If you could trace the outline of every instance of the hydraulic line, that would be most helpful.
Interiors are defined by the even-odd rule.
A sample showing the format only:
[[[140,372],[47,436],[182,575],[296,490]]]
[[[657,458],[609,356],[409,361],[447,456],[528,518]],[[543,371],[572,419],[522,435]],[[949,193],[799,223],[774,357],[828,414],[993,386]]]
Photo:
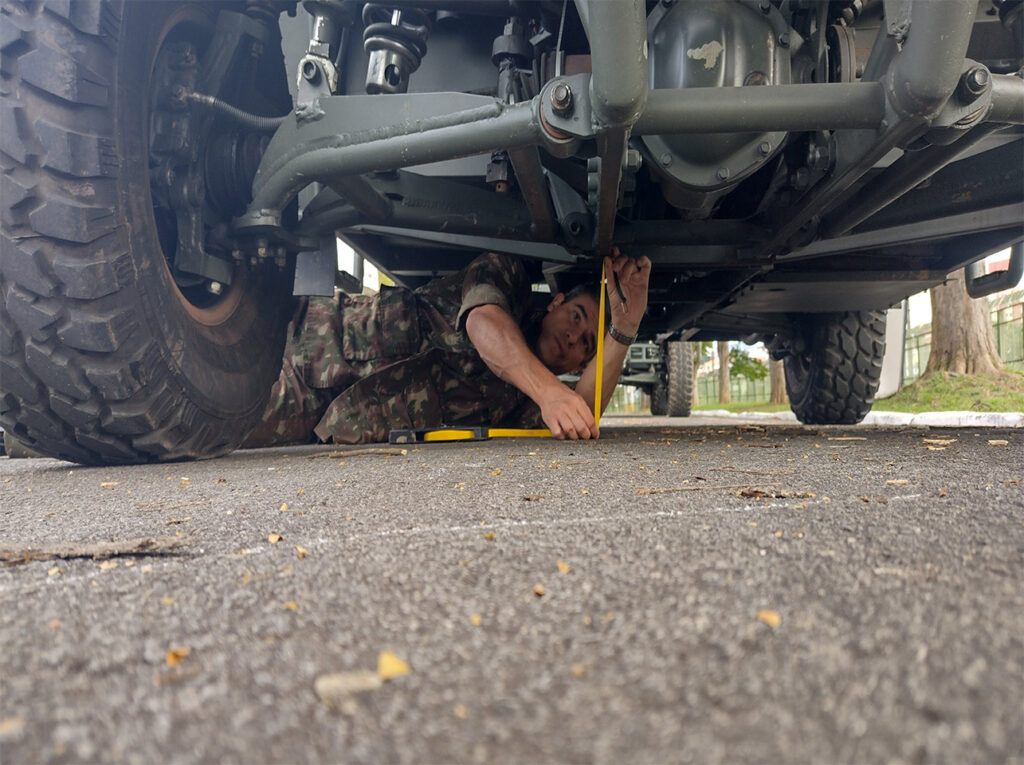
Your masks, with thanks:
[[[275,117],[258,115],[247,112],[209,95],[195,92],[190,92],[185,94],[186,99],[198,105],[212,109],[223,116],[257,132],[268,133],[275,132],[291,114]]]

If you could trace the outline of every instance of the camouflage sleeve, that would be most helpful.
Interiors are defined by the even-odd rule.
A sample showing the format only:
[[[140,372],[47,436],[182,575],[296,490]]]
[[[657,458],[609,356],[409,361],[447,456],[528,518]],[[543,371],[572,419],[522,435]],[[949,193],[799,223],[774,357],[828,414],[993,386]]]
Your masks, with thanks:
[[[494,253],[487,253],[475,259],[466,270],[462,293],[462,301],[456,324],[458,330],[464,330],[466,317],[472,309],[482,305],[498,305],[519,323],[528,307],[530,286],[525,267],[518,257]]]

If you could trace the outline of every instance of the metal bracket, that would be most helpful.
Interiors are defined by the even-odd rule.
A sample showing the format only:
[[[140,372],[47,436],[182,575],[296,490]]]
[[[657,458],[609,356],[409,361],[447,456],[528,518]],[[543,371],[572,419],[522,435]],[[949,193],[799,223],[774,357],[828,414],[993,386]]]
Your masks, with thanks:
[[[981,298],[1012,287],[1016,286],[1024,273],[1024,242],[1018,242],[1011,246],[1009,263],[1006,269],[989,274],[981,274],[982,264],[981,260],[975,262],[968,265],[965,270],[965,279],[968,295],[972,298]]]
[[[884,15],[886,20],[887,34],[895,39],[900,45],[908,34],[911,22],[911,11],[914,0],[884,0]]]

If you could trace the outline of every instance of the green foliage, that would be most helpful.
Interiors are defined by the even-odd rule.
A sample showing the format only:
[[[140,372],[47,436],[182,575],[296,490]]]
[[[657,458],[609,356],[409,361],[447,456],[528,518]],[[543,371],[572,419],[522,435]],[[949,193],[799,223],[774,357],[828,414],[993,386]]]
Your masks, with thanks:
[[[748,352],[737,347],[733,347],[729,352],[730,374],[743,377],[752,381],[765,379],[769,374],[769,367],[763,362],[750,356]]]

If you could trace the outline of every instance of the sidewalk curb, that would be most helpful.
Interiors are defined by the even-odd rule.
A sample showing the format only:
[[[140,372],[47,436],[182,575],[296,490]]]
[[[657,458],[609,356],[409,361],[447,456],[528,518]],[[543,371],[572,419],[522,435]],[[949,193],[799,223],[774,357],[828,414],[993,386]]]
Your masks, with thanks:
[[[1024,428],[1024,413],[1018,412],[984,413],[965,411],[931,412],[916,414],[886,411],[871,411],[860,424],[871,426],[953,427],[979,427]],[[712,417],[723,418],[797,421],[792,411],[774,412],[730,412],[726,410],[700,410],[692,412],[691,417]]]

